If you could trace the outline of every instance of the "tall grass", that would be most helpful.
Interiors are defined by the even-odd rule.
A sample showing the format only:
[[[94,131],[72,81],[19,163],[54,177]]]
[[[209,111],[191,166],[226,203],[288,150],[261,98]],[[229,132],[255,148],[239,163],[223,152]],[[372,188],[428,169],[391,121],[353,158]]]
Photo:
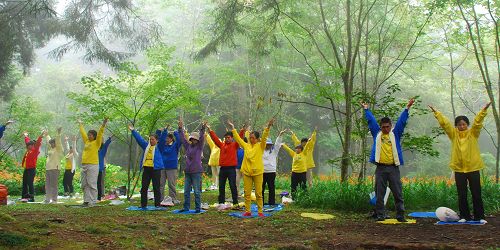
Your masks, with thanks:
[[[363,182],[359,182],[352,180],[342,183],[336,178],[323,178],[324,180],[315,179],[313,187],[304,192],[298,192],[296,200],[296,204],[303,207],[325,208],[344,211],[363,212],[370,211],[372,207],[369,203],[369,193],[373,191],[373,182],[370,178]],[[403,195],[405,202],[405,208],[409,211],[433,211],[438,207],[443,206],[451,208],[458,211],[458,199],[456,187],[452,181],[442,177],[435,177],[433,178],[403,178]],[[500,185],[495,183],[491,178],[483,178],[482,183],[482,197],[487,214],[495,214],[500,212]],[[391,195],[386,207],[390,209],[394,209],[394,203]],[[472,200],[469,192],[469,203]]]

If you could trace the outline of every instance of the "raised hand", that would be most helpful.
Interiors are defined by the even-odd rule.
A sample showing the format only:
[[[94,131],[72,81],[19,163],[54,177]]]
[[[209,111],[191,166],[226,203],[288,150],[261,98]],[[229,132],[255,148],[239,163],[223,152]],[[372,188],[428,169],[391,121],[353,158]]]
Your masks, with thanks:
[[[273,117],[270,121],[269,119],[268,126],[267,125],[268,128],[272,127],[275,121],[275,120]]]
[[[23,134],[24,137],[28,137],[28,135],[29,135],[27,131],[24,131]]]
[[[62,127],[60,127],[57,129],[57,132],[60,136],[62,129]]]
[[[369,108],[369,104],[365,102],[362,102],[360,103],[363,109],[368,109]]]
[[[68,135],[67,137],[66,135],[64,138],[65,141],[68,141],[69,139]]]
[[[102,124],[105,125],[108,123],[109,119],[108,117],[105,117]]]
[[[208,120],[207,122],[206,120],[202,122],[202,127],[205,127],[206,129],[208,122]]]
[[[231,130],[235,129],[234,125],[229,119],[227,122],[231,129]]]
[[[13,120],[9,120],[5,123],[5,127],[6,126],[13,123],[15,122]]]
[[[76,121],[81,125],[83,123],[81,119],[80,118]]]
[[[133,131],[134,130],[134,126],[131,124],[129,124],[128,127],[130,131]]]
[[[491,104],[491,101],[486,104],[485,105],[483,108],[483,110],[487,110]]]
[[[182,119],[181,117],[178,121],[178,124],[179,128],[183,128],[184,126],[183,127],[184,124]]]
[[[43,129],[45,130],[42,130],[42,136],[45,137],[49,134],[48,133],[47,130]]]
[[[431,111],[435,113],[436,112],[438,111],[431,105],[428,105],[428,106],[431,110]]]
[[[283,133],[291,131],[288,129],[289,128],[285,129],[279,132],[279,135],[280,137]]]
[[[414,104],[415,100],[416,99],[412,98],[408,101],[407,107],[406,105],[407,109],[410,109],[413,104]]]
[[[77,137],[75,134],[72,138],[72,141],[76,142],[77,141]]]

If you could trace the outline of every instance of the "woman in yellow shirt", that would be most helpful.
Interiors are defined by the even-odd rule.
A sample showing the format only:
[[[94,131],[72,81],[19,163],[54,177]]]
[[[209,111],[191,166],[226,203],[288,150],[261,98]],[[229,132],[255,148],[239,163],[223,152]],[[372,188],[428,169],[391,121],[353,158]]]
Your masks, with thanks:
[[[304,190],[306,190],[307,174],[308,169],[307,166],[307,151],[311,148],[307,146],[312,144],[307,144],[305,149],[301,144],[296,146],[294,152],[287,144],[283,144],[284,149],[286,150],[293,159],[292,165],[291,186],[291,190],[292,198],[295,198],[296,191],[298,186]]]
[[[474,220],[481,221],[482,224],[487,223],[485,219],[483,203],[481,195],[480,170],[484,168],[484,164],[481,158],[478,140],[483,124],[490,102],[485,105],[475,118],[471,128],[469,128],[469,119],[465,116],[459,116],[455,118],[454,127],[450,121],[432,106],[429,105],[439,123],[451,141],[451,158],[449,166],[455,173],[455,180],[457,188],[459,206],[460,218],[459,222],[471,221],[471,217],[467,199],[467,186],[469,185],[472,196],[474,215]]]
[[[246,212],[242,216],[251,216],[251,197],[252,187],[255,186],[255,195],[257,200],[258,212],[258,217],[264,217],[263,210],[262,188],[264,167],[263,162],[263,154],[266,146],[266,142],[270,129],[274,122],[272,118],[263,132],[262,138],[260,138],[260,133],[256,131],[250,132],[249,139],[249,143],[246,143],[240,136],[233,123],[227,122],[232,130],[233,137],[244,150],[244,156],[241,168],[241,172],[243,176],[244,187],[245,207]]]

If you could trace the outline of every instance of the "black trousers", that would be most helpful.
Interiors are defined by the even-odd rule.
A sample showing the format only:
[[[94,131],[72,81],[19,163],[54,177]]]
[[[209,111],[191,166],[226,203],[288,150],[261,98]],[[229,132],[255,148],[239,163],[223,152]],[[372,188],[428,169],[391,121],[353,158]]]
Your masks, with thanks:
[[[64,192],[67,193],[74,193],[73,181],[74,173],[73,174],[71,170],[66,169],[64,173],[63,182]]]
[[[294,199],[297,188],[298,185],[301,189],[306,190],[307,186],[306,184],[307,182],[307,172],[299,173],[292,172],[291,179],[291,187],[292,199]]]
[[[98,175],[97,184],[97,189],[98,193],[97,200],[101,200],[104,194],[104,187],[103,183],[104,173],[105,169],[104,171],[99,171]],[[148,184],[149,186],[149,183]]]
[[[160,199],[161,197],[160,186],[161,170],[156,170],[152,167],[143,167],[142,181],[142,185],[140,193],[141,193],[141,207],[145,207],[147,206],[148,198],[148,190],[150,182],[152,181],[153,186],[154,198],[154,202],[155,206],[160,206],[161,201]]]
[[[225,166],[220,168],[219,175],[219,191],[218,202],[222,205],[225,201],[225,189],[226,181],[229,180],[229,184],[231,192],[233,203],[234,204],[238,204],[238,197],[236,185],[236,168],[235,166],[227,167]]]
[[[36,173],[36,169],[34,168],[30,168],[32,169],[25,169],[23,173],[22,190],[22,198],[26,198],[31,200],[29,201],[34,201],[34,180]]]
[[[268,204],[271,205],[275,205],[275,184],[276,172],[272,172],[274,173],[264,173],[263,176],[263,181],[262,192],[263,202],[265,202],[265,198],[264,193],[267,185],[269,189],[269,195]]]
[[[468,193],[467,187],[469,184],[472,197],[474,217],[474,220],[478,220],[485,219],[483,203],[481,195],[480,172],[478,171],[467,173],[461,173],[455,172],[455,178],[458,196],[458,198],[460,217],[467,220],[471,220],[470,210],[469,210],[467,193]]]
[[[385,212],[384,197],[386,193],[387,187],[388,185],[394,197],[396,211],[397,213],[396,217],[400,218],[404,217],[404,203],[402,189],[402,183],[400,178],[400,174],[399,167],[394,165],[385,165],[377,164],[375,173],[376,199],[376,211],[377,217],[381,218],[385,218]]]

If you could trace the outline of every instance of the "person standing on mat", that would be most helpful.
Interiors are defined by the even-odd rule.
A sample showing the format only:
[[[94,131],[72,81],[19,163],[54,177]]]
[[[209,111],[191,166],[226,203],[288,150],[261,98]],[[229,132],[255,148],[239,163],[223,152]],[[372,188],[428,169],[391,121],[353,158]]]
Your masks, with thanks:
[[[178,130],[171,133],[168,131],[169,125],[168,125],[163,129],[157,130],[157,134],[160,134],[159,147],[162,153],[162,157],[164,162],[164,168],[162,171],[160,182],[160,188],[162,199],[162,203],[166,203],[167,201],[171,199],[171,203],[167,205],[175,205],[181,203],[177,198],[176,190],[177,178],[178,156],[181,145],[181,141],[180,136]],[[165,188],[167,181],[168,183],[169,195],[165,197]]]
[[[218,185],[219,189],[218,204],[225,204],[225,190],[226,182],[228,179],[232,197],[233,206],[238,206],[238,196],[236,184],[236,168],[238,164],[237,151],[239,147],[238,143],[234,141],[233,137],[232,132],[226,132],[224,139],[224,143],[219,139],[213,130],[212,131],[207,123],[207,129],[208,129],[210,138],[214,146],[220,150],[218,166],[220,166],[219,175],[219,181]],[[243,135],[245,131],[243,128],[240,132],[240,136],[244,136]]]
[[[141,197],[141,208],[145,209],[147,207],[148,197],[148,189],[151,181],[153,185],[154,199],[154,203],[155,207],[159,207],[161,202],[160,181],[161,171],[164,167],[162,156],[159,148],[157,144],[158,142],[158,138],[156,134],[151,134],[148,141],[144,140],[144,138],[136,131],[132,125],[129,125],[129,129],[132,133],[133,136],[139,145],[144,151],[140,163],[140,168],[143,172],[142,174],[141,191],[140,189]]]
[[[97,196],[98,192],[97,187],[97,182],[99,171],[99,158],[98,151],[101,145],[104,131],[109,118],[105,118],[98,132],[94,130],[90,130],[86,134],[83,123],[79,120],[80,129],[80,133],[83,140],[84,146],[82,154],[82,158],[81,165],[82,163],[81,176],[81,185],[84,196],[83,206],[94,206],[97,201]]]
[[[107,139],[101,146],[98,152],[99,158],[99,171],[98,175],[97,184],[98,193],[97,200],[100,201],[104,195],[105,191],[105,186],[106,166],[106,162],[105,160],[109,145],[110,145],[112,141],[112,137],[111,136],[107,138]]]
[[[74,194],[73,179],[75,173],[76,167],[76,163],[78,155],[76,148],[76,145],[77,139],[75,135],[72,139],[72,145],[70,146],[68,137],[65,137],[66,152],[65,159],[65,170],[63,180],[64,195],[66,196],[73,197]]]
[[[472,195],[473,209],[475,215],[473,219],[482,223],[486,223],[482,198],[481,195],[481,185],[480,170],[484,168],[484,164],[480,154],[480,150],[478,140],[483,124],[484,119],[491,102],[486,104],[476,116],[470,129],[469,127],[470,123],[466,116],[456,116],[454,123],[454,127],[450,122],[442,113],[436,110],[433,106],[429,105],[435,117],[447,135],[451,142],[451,157],[449,166],[455,174],[455,182],[457,188],[460,218],[459,222],[464,222],[472,220],[467,199],[468,192],[467,188],[468,184]]]
[[[61,132],[62,128],[61,127],[57,129],[57,133],[55,139],[51,139],[51,138],[47,133],[46,138],[50,146],[47,153],[46,166],[46,178],[45,189],[46,195],[44,203],[47,204],[57,204],[59,182],[58,184],[61,166],[61,160],[64,156],[61,138]]]
[[[258,217],[264,217],[263,210],[262,188],[264,168],[263,161],[263,156],[269,131],[275,121],[271,118],[263,132],[262,138],[260,138],[260,133],[256,131],[251,132],[249,136],[249,143],[246,143],[239,135],[235,128],[233,123],[228,122],[232,130],[233,136],[238,144],[241,145],[244,150],[244,157],[241,169],[243,175],[245,203],[245,212],[242,216],[251,216],[251,196],[253,185],[255,188],[255,193],[258,209]]]
[[[34,196],[35,198],[34,189],[34,180],[36,173],[36,169],[38,157],[40,152],[40,148],[43,136],[45,136],[47,132],[43,130],[41,135],[35,140],[37,141],[31,140],[27,132],[23,133],[27,149],[22,161],[22,167],[24,168],[22,184],[22,199],[26,199],[30,202],[34,202]]]
[[[216,190],[220,181],[219,180],[220,167],[219,163],[220,155],[220,148],[216,146],[214,141],[212,140],[208,134],[205,134],[205,138],[210,150],[210,155],[208,163],[209,167],[210,166],[212,174],[212,185],[210,186],[210,190]]]
[[[203,170],[201,159],[205,137],[206,122],[203,122],[201,127],[200,132],[192,132],[189,136],[187,141],[185,136],[180,136],[182,145],[184,146],[186,159],[185,175],[184,196],[184,201],[183,208],[178,212],[185,212],[189,211],[190,207],[190,192],[192,188],[195,196],[195,212],[200,214],[201,210],[201,177]],[[178,129],[180,135],[184,135],[183,124],[182,118],[178,123],[179,128]]]
[[[291,191],[292,199],[296,199],[297,186],[303,190],[307,190],[307,176],[306,178],[307,168],[306,164],[307,162],[307,155],[305,152],[310,149],[307,148],[310,144],[306,144],[306,148],[305,150],[302,145],[298,145],[295,147],[295,151],[291,149],[288,145],[284,144],[283,145],[284,148],[293,159],[292,163],[291,186]]]
[[[277,164],[277,160],[280,149],[282,145],[282,135],[286,130],[281,131],[276,139],[274,144],[271,139],[267,137],[266,144],[266,148],[263,155],[263,161],[264,167],[263,180],[262,193],[263,201],[265,201],[264,193],[267,185],[269,190],[269,196],[267,204],[271,205],[275,205],[275,183]]]
[[[302,146],[304,150],[309,143],[308,149],[309,148],[308,152],[303,151],[303,153],[306,158],[306,162],[305,162],[307,169],[306,175],[308,188],[311,188],[313,184],[313,175],[312,171],[315,167],[314,156],[314,152],[316,140],[317,128],[315,128],[310,138],[304,138],[300,140],[298,138],[294,132],[292,132],[292,139],[294,143],[295,146],[302,145]]]
[[[8,121],[4,124],[5,125],[0,126],[0,139],[2,138],[5,130],[8,125],[13,123],[15,121],[10,120]]]
[[[404,204],[399,166],[404,165],[401,143],[401,139],[409,116],[409,110],[415,101],[412,97],[408,102],[406,107],[399,117],[393,129],[391,118],[386,117],[382,118],[378,124],[367,103],[361,103],[365,113],[365,117],[368,123],[368,126],[373,138],[373,144],[369,161],[376,165],[375,177],[376,197],[376,218],[379,222],[385,220],[385,212],[384,197],[388,186],[393,194],[397,213],[395,218],[400,222],[407,222],[404,216]]]

